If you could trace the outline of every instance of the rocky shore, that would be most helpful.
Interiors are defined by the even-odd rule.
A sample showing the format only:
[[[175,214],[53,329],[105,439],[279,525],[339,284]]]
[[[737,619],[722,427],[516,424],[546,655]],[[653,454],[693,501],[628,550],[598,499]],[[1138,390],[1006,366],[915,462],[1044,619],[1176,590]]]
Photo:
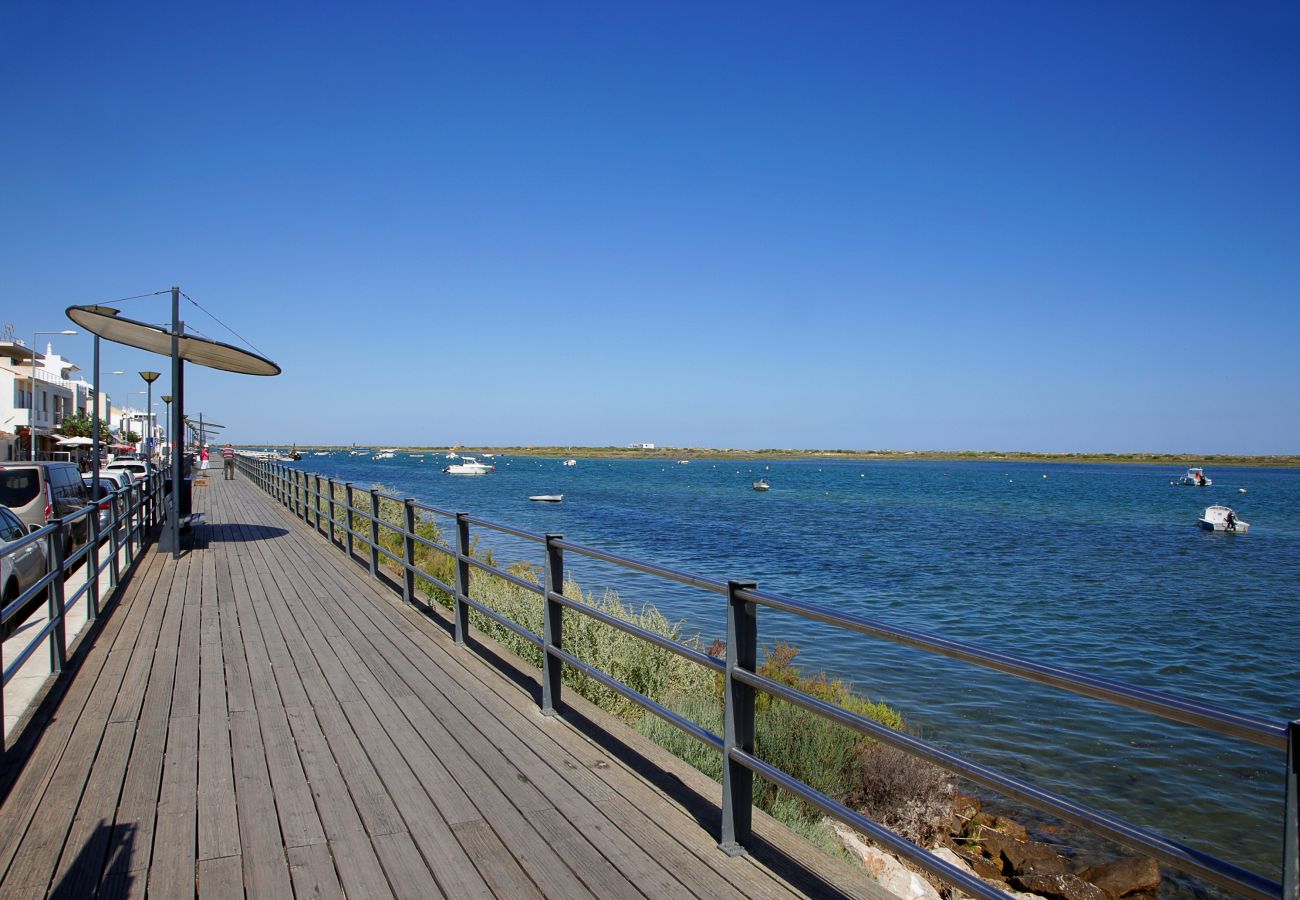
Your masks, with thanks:
[[[1023,900],[1118,900],[1122,898],[1154,898],[1163,878],[1156,860],[1142,857],[1123,858],[1102,864],[1086,865],[1078,862],[1072,849],[1056,841],[1032,839],[1027,828],[1015,819],[985,811],[977,798],[958,793],[954,798],[952,819],[946,836],[932,852],[945,861]],[[965,896],[904,864],[895,857],[876,848],[868,839],[844,825],[833,825],[843,849],[860,862],[888,890],[905,900],[955,900]]]

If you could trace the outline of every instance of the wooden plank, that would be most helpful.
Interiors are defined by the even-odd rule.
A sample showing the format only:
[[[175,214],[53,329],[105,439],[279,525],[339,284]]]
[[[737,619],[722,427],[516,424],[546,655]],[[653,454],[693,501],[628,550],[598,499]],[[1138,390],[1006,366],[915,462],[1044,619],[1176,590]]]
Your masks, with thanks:
[[[196,797],[198,786],[198,717],[172,718],[169,723],[168,738],[151,862],[148,872],[148,891],[152,896],[179,897],[193,895],[195,880],[197,817]]]
[[[372,836],[374,847],[388,876],[393,896],[406,900],[451,896],[455,898],[460,895],[444,893],[427,867],[410,835],[405,833]]]
[[[230,713],[230,732],[232,741],[239,837],[243,862],[244,880],[248,890],[254,897],[274,897],[289,896],[292,892],[285,851],[277,823],[276,802],[268,770],[257,713],[245,710]]]
[[[129,722],[109,722],[92,766],[61,856],[55,868],[52,893],[67,897],[89,896],[94,894],[111,844],[132,839],[132,835],[119,833],[111,823],[114,809],[117,805],[135,733],[134,724]]]
[[[152,673],[148,684],[120,802],[114,819],[117,832],[128,837],[123,851],[112,855],[105,866],[104,883],[116,878],[114,888],[101,887],[101,891],[121,892],[127,890],[132,881],[117,878],[118,873],[143,871],[148,868],[151,855],[174,681],[181,622],[184,608],[184,568],[173,566],[173,577],[168,583],[169,590]]]
[[[140,602],[141,591],[132,588],[147,585],[159,572],[160,564],[155,556],[145,559],[121,598],[100,623],[101,630],[85,655],[52,716],[32,721],[28,731],[10,750],[5,765],[5,784],[8,788],[0,805],[0,833],[7,837],[0,847],[0,879],[5,876],[39,805],[46,792],[97,684],[120,684],[122,671],[148,606],[148,602]],[[129,649],[125,652],[112,653],[119,641]]]
[[[215,595],[215,572],[210,554],[200,556],[202,578],[200,588],[199,770],[198,793],[198,859],[205,860],[238,855],[241,851],[236,803],[228,710],[226,705],[225,670],[220,635],[220,615]]]
[[[245,896],[241,856],[232,856],[204,859],[199,861],[197,869],[197,891],[204,900],[242,900]]]
[[[345,895],[328,848],[323,843],[307,846],[299,846],[288,849],[289,868],[293,884],[294,896],[300,900],[344,900]]]
[[[13,848],[16,855],[0,887],[0,895],[21,895],[37,888],[43,891],[49,883],[55,864],[60,855],[80,798],[105,731],[108,717],[139,633],[134,629],[123,636],[129,641],[129,647],[115,647],[100,675],[100,679],[83,707],[64,750],[58,758],[39,805],[39,814],[33,817],[20,842],[16,841]]]

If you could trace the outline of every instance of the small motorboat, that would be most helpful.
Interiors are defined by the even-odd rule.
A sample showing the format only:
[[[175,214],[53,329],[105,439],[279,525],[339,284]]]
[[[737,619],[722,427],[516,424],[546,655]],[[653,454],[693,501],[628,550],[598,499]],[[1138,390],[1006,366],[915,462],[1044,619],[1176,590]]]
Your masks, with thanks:
[[[1249,524],[1237,518],[1234,511],[1229,507],[1221,505],[1213,505],[1206,508],[1202,516],[1197,522],[1198,526],[1206,531],[1246,534],[1249,529]]]
[[[396,454],[394,450],[382,450],[375,454],[373,459],[377,460],[390,459],[395,458]]]
[[[1191,467],[1187,471],[1176,483],[1183,486],[1194,486],[1207,487],[1212,485],[1212,479],[1205,476],[1202,468],[1198,467]]]
[[[577,465],[577,460],[570,458],[563,461],[563,466],[568,467],[572,467]]]
[[[485,475],[495,471],[495,466],[482,463],[469,456],[463,456],[461,462],[447,466],[442,471],[447,474],[454,475]]]
[[[298,461],[302,459],[301,453],[296,449],[296,442],[288,453],[288,459],[294,461]]]
[[[770,490],[770,482],[765,478],[760,478],[752,483],[752,488],[756,491],[766,491]]]
[[[539,495],[529,496],[528,500],[536,502],[558,503],[563,501],[564,495],[562,494],[553,494],[551,495]]]

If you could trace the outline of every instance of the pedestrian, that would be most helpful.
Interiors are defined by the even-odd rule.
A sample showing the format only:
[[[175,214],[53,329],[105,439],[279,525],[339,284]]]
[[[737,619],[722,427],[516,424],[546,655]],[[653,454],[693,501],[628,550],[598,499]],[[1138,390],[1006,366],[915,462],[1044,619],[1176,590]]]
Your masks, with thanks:
[[[200,467],[202,471],[207,471],[209,468],[209,448],[207,444],[205,444],[201,447],[200,456],[201,463]]]
[[[224,468],[224,480],[233,480],[235,468],[235,452],[231,443],[228,442],[222,449],[222,453]]]

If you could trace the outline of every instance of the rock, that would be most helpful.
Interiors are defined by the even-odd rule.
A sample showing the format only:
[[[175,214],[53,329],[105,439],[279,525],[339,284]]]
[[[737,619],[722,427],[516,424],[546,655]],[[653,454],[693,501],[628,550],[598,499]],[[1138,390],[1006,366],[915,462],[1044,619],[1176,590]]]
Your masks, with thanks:
[[[1031,875],[1017,876],[1012,883],[1021,889],[1056,900],[1107,900],[1107,895],[1101,888],[1077,876],[1068,874],[1057,875]]]
[[[867,871],[885,890],[904,900],[940,900],[940,894],[923,877],[907,868],[903,863],[891,855],[874,847],[860,834],[841,823],[835,823],[834,829],[844,849],[860,860]]]
[[[1159,866],[1156,861],[1150,858],[1137,857],[1121,859],[1113,862],[1091,867],[1080,873],[1080,877],[1102,889],[1111,898],[1116,898],[1139,892],[1151,891],[1157,888],[1162,880]]]
[[[955,852],[980,878],[1000,880],[1003,873],[1003,861],[1000,857],[995,861],[975,851],[962,848]]]
[[[1004,838],[1000,842],[1000,853],[1013,874],[1031,874],[1031,868],[1047,874],[1059,874],[1065,871],[1065,862],[1057,853],[1055,846],[1046,843],[1020,841]],[[1061,864],[1059,872],[1045,870],[1053,869],[1057,863]]]
[[[996,816],[992,827],[997,830],[1014,838],[1019,841],[1028,841],[1029,838],[1027,830],[1022,824],[1015,820],[1002,816]]]

